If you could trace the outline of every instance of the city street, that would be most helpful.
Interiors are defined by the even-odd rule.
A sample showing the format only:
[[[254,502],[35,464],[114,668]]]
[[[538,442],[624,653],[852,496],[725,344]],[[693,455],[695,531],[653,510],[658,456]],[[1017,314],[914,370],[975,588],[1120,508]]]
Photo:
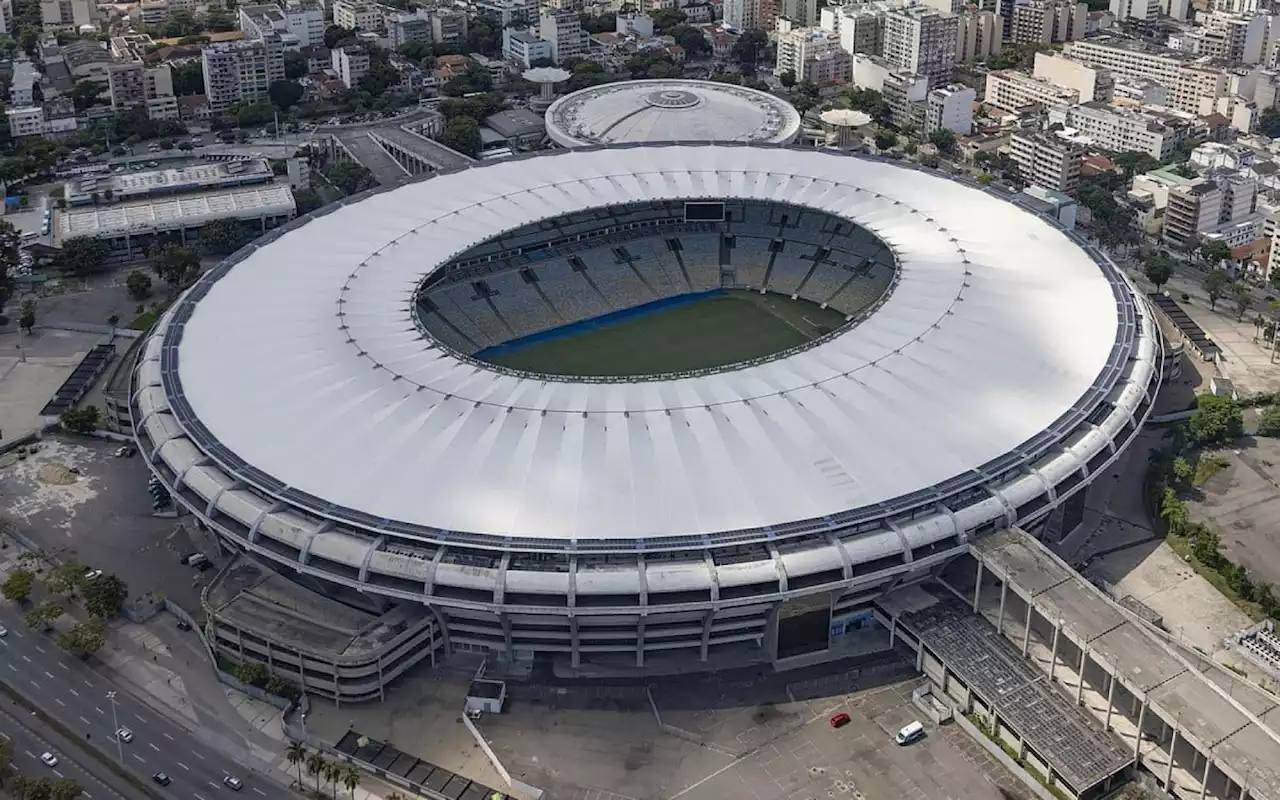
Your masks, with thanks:
[[[92,758],[86,758],[76,744],[69,742],[49,726],[8,697],[2,697],[0,701],[0,726],[13,742],[13,768],[24,776],[37,777],[71,778],[82,787],[82,796],[88,800],[101,800],[105,798],[129,798],[138,792],[125,781]],[[40,761],[41,753],[52,752],[59,761],[52,769]]]
[[[244,792],[253,797],[292,798],[296,795],[263,775],[249,772],[204,739],[215,735],[205,730],[196,735],[168,719],[131,694],[127,684],[117,684],[110,675],[64,653],[48,636],[28,630],[18,608],[6,603],[0,610],[0,623],[9,628],[8,636],[0,639],[0,678],[76,732],[90,735],[88,741],[107,757],[121,760],[124,767],[147,781],[157,772],[166,772],[173,781],[164,792],[173,796],[209,800],[209,792],[226,791],[221,781],[230,774],[244,781]],[[118,742],[114,732],[120,727],[128,728],[134,735],[130,743]]]

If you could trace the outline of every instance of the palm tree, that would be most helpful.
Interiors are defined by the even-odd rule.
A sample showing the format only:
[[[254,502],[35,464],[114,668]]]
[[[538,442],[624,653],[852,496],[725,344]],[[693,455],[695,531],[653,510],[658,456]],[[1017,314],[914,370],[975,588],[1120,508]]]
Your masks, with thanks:
[[[290,744],[285,753],[286,760],[297,769],[299,787],[301,786],[302,778],[302,766],[307,758],[307,751],[303,745],[295,742]]]
[[[352,799],[354,800],[354,792],[360,781],[360,771],[352,765],[344,765],[341,781],[350,794]]]
[[[320,789],[320,778],[325,769],[328,762],[323,757],[320,753],[316,752],[308,755],[305,762],[307,773],[316,777],[316,792],[319,793]]]
[[[341,779],[346,765],[336,761],[326,762],[324,772],[325,782],[331,784],[332,788],[331,796],[336,800],[336,789],[338,783]]]

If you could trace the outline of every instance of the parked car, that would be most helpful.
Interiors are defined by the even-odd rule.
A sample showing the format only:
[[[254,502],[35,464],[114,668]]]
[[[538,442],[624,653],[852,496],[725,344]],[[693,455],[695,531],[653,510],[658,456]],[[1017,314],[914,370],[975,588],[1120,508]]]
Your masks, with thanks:
[[[848,713],[840,712],[832,715],[829,721],[830,727],[838,729],[839,728],[850,723],[851,719]]]
[[[0,626],[0,638],[6,637],[8,632],[7,630],[4,626]]]
[[[103,571],[99,569],[91,569],[86,572],[84,576],[84,581],[91,581],[97,579],[103,575]]]
[[[925,733],[923,726],[919,721],[914,721],[901,729],[895,737],[895,742],[901,746],[906,746],[923,737]]]
[[[179,619],[177,624],[177,628],[182,631],[188,631],[192,630],[192,625],[185,620]]]

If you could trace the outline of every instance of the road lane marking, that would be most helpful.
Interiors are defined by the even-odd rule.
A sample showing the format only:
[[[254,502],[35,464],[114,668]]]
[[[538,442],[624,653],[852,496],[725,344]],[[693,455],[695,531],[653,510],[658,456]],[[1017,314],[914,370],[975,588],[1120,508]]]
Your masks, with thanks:
[[[137,760],[142,763],[145,763],[145,759],[135,753],[131,753],[132,756]]]
[[[10,646],[8,644],[4,639],[0,639],[0,644],[4,644],[5,648],[6,647]]]
[[[73,696],[79,697],[79,693],[75,690],[73,689],[69,689],[69,690]]]
[[[65,776],[56,769],[52,769],[53,774],[57,775],[57,777],[61,779],[65,777]]]
[[[53,674],[47,671],[46,670],[44,674],[48,677],[48,678],[52,680],[55,679]]]
[[[132,715],[140,722],[144,724],[144,725],[149,724],[147,720],[139,715],[137,714]]]
[[[9,668],[14,671],[17,671],[17,669],[12,663],[8,664]]]
[[[100,714],[105,714],[105,712],[100,708],[95,706],[95,710]]]
[[[34,681],[30,681],[30,682],[35,688],[40,689],[42,688],[38,683]]]
[[[87,799],[92,800],[92,795],[86,791],[85,792],[82,788],[81,793],[84,798],[89,798]]]
[[[30,658],[26,655],[22,655],[23,660],[27,662],[28,663],[32,663]]]
[[[178,766],[182,768],[187,771],[191,771],[189,770],[191,769],[181,762],[176,762]]]
[[[266,796],[265,792],[264,792],[256,787],[252,787],[254,792],[262,796]]]
[[[19,638],[25,638],[24,634],[14,629],[13,633]]]
[[[208,785],[214,789],[215,789],[215,791],[219,789],[218,785],[212,782],[213,781],[207,781]]]
[[[66,707],[66,705],[63,701],[58,698],[54,698],[55,702],[57,702],[60,706],[65,707]]]
[[[205,760],[206,759],[197,752],[193,751],[191,753],[201,760]]]
[[[78,718],[87,725],[91,725],[92,723],[88,720],[82,716]]]
[[[162,735],[167,739],[171,741],[174,741],[174,737],[166,733],[162,732]]]
[[[46,652],[43,648],[38,645],[35,645],[35,649],[41,653],[45,653]]]
[[[206,800],[201,795],[197,793],[193,793],[194,797],[198,800]]]
[[[70,671],[68,667],[64,664],[60,662],[59,661],[58,665],[61,668],[66,671]]]
[[[157,752],[160,752],[160,748],[153,743],[148,743],[151,748]]]
[[[92,683],[86,679],[87,680],[83,680],[83,683],[87,686],[91,688],[93,687],[93,683]]]
[[[32,753],[29,751],[25,751],[24,749],[24,753],[29,757],[33,759],[37,757]]]

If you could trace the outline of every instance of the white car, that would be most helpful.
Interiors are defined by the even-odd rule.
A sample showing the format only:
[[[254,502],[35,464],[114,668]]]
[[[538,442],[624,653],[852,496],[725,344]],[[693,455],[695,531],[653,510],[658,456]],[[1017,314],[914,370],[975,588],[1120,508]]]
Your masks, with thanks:
[[[102,576],[103,574],[102,570],[98,569],[91,569],[85,573],[84,578],[85,581],[91,581],[96,579]]]
[[[8,632],[7,630],[4,626],[0,626],[0,638],[6,637]]]
[[[41,762],[51,768],[56,767],[58,763],[58,760],[56,756],[49,752],[44,752],[40,757]]]
[[[116,731],[116,736],[121,742],[130,743],[133,741],[133,733],[127,728],[122,728]]]

